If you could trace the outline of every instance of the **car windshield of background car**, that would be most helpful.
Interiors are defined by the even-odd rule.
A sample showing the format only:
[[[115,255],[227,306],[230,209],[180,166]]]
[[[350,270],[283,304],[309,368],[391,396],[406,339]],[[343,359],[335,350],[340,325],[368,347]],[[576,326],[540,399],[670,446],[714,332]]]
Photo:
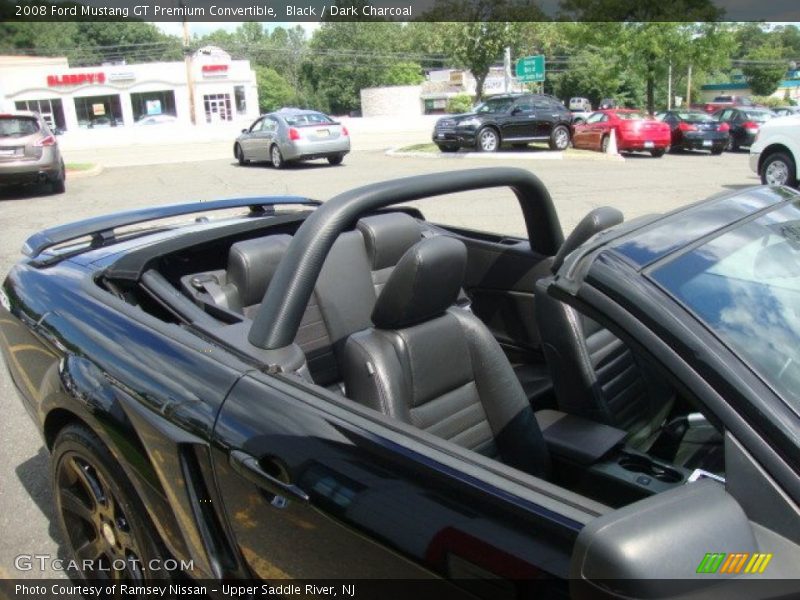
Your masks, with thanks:
[[[706,113],[698,112],[681,112],[677,114],[679,118],[685,121],[702,122],[708,122],[717,120],[710,115]]]
[[[615,114],[617,114],[618,118],[625,120],[636,120],[649,118],[648,116],[642,113],[638,112],[619,112]]]
[[[794,202],[738,227],[683,255],[654,271],[651,277],[713,331],[719,339],[738,355],[795,410],[800,410],[800,202]]]
[[[35,120],[31,118],[17,117],[0,117],[0,137],[22,137],[36,133],[39,128]]]

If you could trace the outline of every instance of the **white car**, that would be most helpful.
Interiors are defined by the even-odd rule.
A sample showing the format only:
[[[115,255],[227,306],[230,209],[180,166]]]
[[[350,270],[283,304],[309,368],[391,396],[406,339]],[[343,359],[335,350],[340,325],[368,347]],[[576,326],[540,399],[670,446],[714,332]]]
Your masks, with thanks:
[[[759,175],[763,184],[770,185],[785,185],[793,187],[797,187],[800,176],[798,169],[800,157],[800,116],[778,117],[767,122],[762,125],[756,140],[750,148],[750,168]]]

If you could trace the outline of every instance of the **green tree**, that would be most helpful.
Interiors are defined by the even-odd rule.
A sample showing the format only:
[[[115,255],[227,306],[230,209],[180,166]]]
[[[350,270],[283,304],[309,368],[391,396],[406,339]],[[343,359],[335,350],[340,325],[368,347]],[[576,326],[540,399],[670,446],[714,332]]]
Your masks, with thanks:
[[[270,67],[256,66],[255,68],[257,85],[259,100],[259,107],[262,113],[274,111],[282,107],[289,106],[295,103],[297,96],[295,89],[276,71]]]
[[[765,44],[749,53],[746,57],[746,62],[742,67],[742,71],[748,84],[755,95],[768,96],[775,92],[787,72],[788,61],[783,58],[784,48],[775,42]]]
[[[392,86],[411,85],[416,85],[421,83],[424,79],[420,65],[414,62],[404,61],[391,65],[382,76],[380,80],[380,85]]]
[[[561,98],[580,97],[587,97],[595,107],[604,97],[614,97],[621,106],[639,106],[643,101],[643,93],[644,87],[642,78],[634,71],[626,68],[625,59],[613,48],[586,47],[571,58],[565,71],[552,77],[556,94]]]

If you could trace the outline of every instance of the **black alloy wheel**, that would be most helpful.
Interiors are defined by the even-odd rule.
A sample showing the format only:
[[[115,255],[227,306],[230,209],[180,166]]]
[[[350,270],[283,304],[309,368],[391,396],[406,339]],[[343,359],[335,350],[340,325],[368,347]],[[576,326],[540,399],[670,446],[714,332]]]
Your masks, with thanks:
[[[70,425],[60,432],[53,446],[51,473],[57,520],[70,556],[82,577],[92,580],[143,582],[167,577],[158,544],[151,534],[153,528],[139,500],[121,468],[97,436],[83,426]]]

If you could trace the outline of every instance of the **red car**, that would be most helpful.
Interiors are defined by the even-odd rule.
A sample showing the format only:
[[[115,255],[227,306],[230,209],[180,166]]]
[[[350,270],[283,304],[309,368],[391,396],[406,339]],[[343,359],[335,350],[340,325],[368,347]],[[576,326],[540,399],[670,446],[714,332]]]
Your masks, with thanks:
[[[668,124],[655,120],[639,110],[613,109],[596,112],[589,116],[585,124],[574,126],[573,147],[605,152],[611,139],[611,131],[615,130],[617,146],[620,151],[646,151],[656,158],[663,156],[671,144],[671,131]]]

